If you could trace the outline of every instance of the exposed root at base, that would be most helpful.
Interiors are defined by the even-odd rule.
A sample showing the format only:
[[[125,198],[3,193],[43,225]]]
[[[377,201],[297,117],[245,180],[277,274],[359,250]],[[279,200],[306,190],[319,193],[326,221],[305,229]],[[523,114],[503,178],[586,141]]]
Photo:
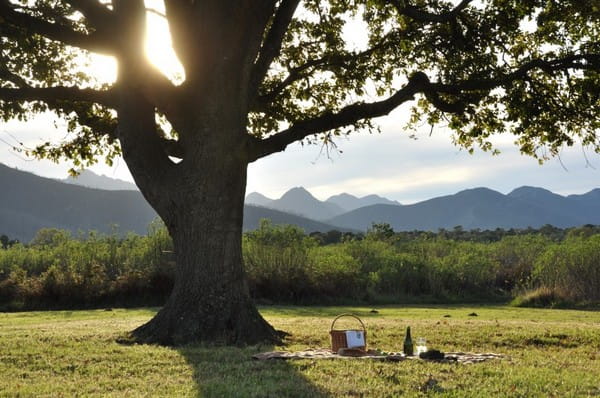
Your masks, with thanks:
[[[244,346],[248,345],[261,344],[277,345],[282,344],[283,339],[290,334],[276,330],[261,317],[252,321],[244,317],[240,318],[240,323],[237,327],[221,328],[217,329],[208,327],[204,322],[183,322],[174,325],[165,322],[165,317],[160,313],[151,320],[132,331],[126,336],[122,336],[116,341],[122,344],[152,344],[164,346],[179,346],[198,343],[205,343],[219,345]],[[253,327],[246,326],[249,322]]]

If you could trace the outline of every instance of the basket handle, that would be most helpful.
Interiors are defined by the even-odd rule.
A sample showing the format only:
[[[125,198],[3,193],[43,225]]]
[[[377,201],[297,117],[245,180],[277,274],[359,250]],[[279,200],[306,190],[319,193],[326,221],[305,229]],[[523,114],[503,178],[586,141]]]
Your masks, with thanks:
[[[339,318],[347,316],[348,317],[352,317],[359,321],[361,325],[364,332],[366,332],[366,328],[364,324],[361,319],[357,316],[353,314],[349,313],[343,313],[345,314],[338,315],[333,321],[331,325],[331,331],[335,330],[334,329],[334,325],[335,323]]]

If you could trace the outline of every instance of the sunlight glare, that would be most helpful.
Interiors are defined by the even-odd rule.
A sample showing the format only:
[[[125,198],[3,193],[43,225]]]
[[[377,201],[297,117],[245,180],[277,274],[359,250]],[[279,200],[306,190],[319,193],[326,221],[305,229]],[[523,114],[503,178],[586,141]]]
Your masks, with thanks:
[[[166,19],[164,17],[149,11],[147,14],[147,30],[145,46],[146,55],[151,63],[161,71],[170,79],[177,84],[181,83],[184,79],[184,70],[175,53],[172,47],[171,37]],[[151,0],[146,0],[145,4],[147,8],[158,12],[164,14],[165,10],[163,1]]]
[[[81,61],[84,66],[84,73],[91,75],[96,82],[100,84],[111,84],[115,82],[117,78],[117,63],[114,57],[96,54],[90,54],[88,61]]]
[[[148,10],[147,15],[147,32],[144,45],[144,49],[148,60],[168,78],[176,84],[180,84],[184,79],[184,70],[175,53],[172,47],[171,37],[166,19],[154,12]],[[117,62],[114,57],[95,54],[90,54],[88,65],[84,67],[84,71],[93,76],[98,83],[103,84],[111,84],[115,82],[117,77]],[[164,14],[164,2],[156,0],[146,0],[145,4],[148,9]]]

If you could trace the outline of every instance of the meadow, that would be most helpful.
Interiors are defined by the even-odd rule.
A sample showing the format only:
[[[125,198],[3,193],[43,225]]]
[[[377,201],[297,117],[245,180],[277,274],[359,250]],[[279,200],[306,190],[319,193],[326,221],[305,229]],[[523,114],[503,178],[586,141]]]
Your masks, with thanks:
[[[519,308],[502,306],[469,306],[413,305],[377,307],[377,313],[371,313],[371,307],[261,307],[261,312],[276,328],[290,333],[283,346],[232,347],[193,345],[173,348],[145,345],[129,345],[118,342],[126,333],[147,320],[155,313],[155,308],[0,313],[0,397],[116,396],[223,397],[317,397],[341,396],[362,397],[426,396],[453,397],[600,397],[600,311]],[[458,351],[502,353],[507,358],[476,364],[447,364],[422,361],[382,362],[367,360],[326,360],[258,361],[250,359],[253,354],[273,350],[297,350],[329,346],[329,328],[335,315],[349,311],[359,315],[368,329],[368,347],[391,351],[400,351],[406,327],[411,326],[414,337],[426,337],[429,347],[447,352]],[[340,327],[355,326],[348,318]]]

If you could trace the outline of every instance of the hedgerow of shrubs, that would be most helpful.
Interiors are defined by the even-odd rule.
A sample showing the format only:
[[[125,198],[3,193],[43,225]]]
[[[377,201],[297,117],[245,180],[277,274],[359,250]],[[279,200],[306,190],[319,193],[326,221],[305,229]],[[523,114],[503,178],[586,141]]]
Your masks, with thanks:
[[[395,232],[386,224],[375,225],[365,235],[348,233],[306,234],[298,227],[273,225],[264,219],[257,230],[245,233],[243,237],[243,254],[251,295],[260,302],[309,303],[440,301],[493,300],[518,296],[514,304],[552,306],[568,303],[600,303],[600,230],[592,225],[566,231],[547,226],[539,230],[512,231],[465,231],[460,228],[430,232]],[[171,241],[163,224],[157,221],[150,225],[147,236],[87,233],[75,236],[64,230],[42,229],[28,245],[14,242],[0,249],[0,310],[145,305],[161,305],[173,286],[175,264]]]
[[[147,237],[131,234],[121,237],[116,233],[104,237],[94,232],[73,237],[68,231],[53,229],[41,229],[28,246],[18,243],[0,252],[0,309],[94,307],[102,305],[136,305],[161,304],[170,292],[173,284],[173,263],[165,259],[164,253],[172,249],[170,238],[159,222],[150,225]]]
[[[538,285],[546,287],[560,296],[576,302],[591,301],[600,302],[600,234],[588,237],[570,237],[567,241],[553,244],[548,247],[536,261],[532,276]]]

